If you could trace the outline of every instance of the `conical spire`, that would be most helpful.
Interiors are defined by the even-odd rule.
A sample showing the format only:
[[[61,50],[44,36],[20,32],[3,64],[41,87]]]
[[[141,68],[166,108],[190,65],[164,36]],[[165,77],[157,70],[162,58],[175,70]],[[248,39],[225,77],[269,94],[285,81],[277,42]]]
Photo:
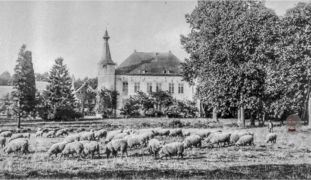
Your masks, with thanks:
[[[103,38],[104,40],[103,52],[100,62],[98,63],[102,66],[108,65],[109,64],[114,65],[116,64],[112,61],[111,57],[110,50],[108,42],[109,38],[110,38],[107,31],[106,29],[105,34]]]

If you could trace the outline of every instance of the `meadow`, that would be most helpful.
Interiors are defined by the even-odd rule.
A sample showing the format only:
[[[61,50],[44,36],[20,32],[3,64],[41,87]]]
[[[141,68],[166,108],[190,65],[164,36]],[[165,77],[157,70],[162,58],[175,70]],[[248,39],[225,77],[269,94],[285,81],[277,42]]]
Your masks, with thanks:
[[[100,141],[101,145],[101,158],[95,156],[95,160],[88,157],[80,159],[76,157],[62,158],[48,157],[46,152],[52,144],[63,140],[63,138],[49,138],[41,137],[35,138],[33,133],[30,139],[30,154],[24,155],[6,155],[1,149],[0,154],[0,178],[105,178],[118,179],[123,178],[130,179],[161,178],[184,179],[214,179],[218,178],[232,179],[236,178],[243,179],[311,179],[311,142],[309,139],[311,133],[311,129],[303,127],[295,133],[288,133],[285,126],[279,126],[274,128],[274,132],[278,134],[277,144],[265,144],[265,137],[268,132],[267,127],[248,127],[248,131],[254,132],[255,142],[255,146],[246,146],[238,147],[234,146],[216,147],[210,147],[204,142],[201,148],[187,149],[184,154],[184,159],[177,159],[176,157],[166,160],[165,158],[161,159],[150,156],[147,148],[128,150],[129,157],[106,158],[104,147],[105,147],[104,139]],[[94,126],[92,124],[78,125],[88,130],[92,128],[98,129],[105,127],[109,129],[113,129],[125,127],[130,127],[139,129],[152,128],[161,126],[165,128],[170,120],[149,118],[145,121],[142,119],[127,119],[109,120]],[[183,128],[192,131],[199,131],[203,129],[220,130],[227,132],[238,130],[238,127],[234,126],[234,120],[221,119],[219,123],[213,122],[209,119],[180,119],[184,125],[189,124]],[[183,141],[184,137],[161,137],[157,136],[154,138],[167,142],[179,142]],[[28,128],[33,131],[37,126],[29,127]],[[52,126],[46,123],[45,127]],[[3,124],[2,129],[7,128]]]

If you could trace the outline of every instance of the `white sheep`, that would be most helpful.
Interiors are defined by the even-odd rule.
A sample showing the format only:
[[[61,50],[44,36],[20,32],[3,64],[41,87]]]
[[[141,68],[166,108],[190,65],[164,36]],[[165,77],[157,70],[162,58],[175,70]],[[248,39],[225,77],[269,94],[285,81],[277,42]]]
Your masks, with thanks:
[[[28,140],[24,139],[14,139],[16,140],[12,140],[4,149],[4,152],[8,154],[9,154],[13,152],[15,152],[15,153],[19,151],[23,154],[24,153],[25,155],[27,151],[29,154],[28,146],[29,148],[29,145]]]
[[[6,142],[6,138],[2,137],[0,137],[0,142],[1,148],[5,147]]]
[[[77,133],[79,133],[83,131],[85,131],[85,129],[83,128],[78,128],[77,131]]]
[[[98,142],[96,141],[84,141],[83,144],[84,149],[83,152],[86,156],[87,155],[91,154],[91,158],[93,159],[94,158],[94,154],[97,153],[99,158],[100,158],[100,147]]]
[[[119,134],[123,132],[122,130],[115,130],[117,131],[112,131],[108,132],[105,142],[106,143],[110,142],[114,137],[116,134]]]
[[[95,140],[95,133],[93,132],[84,132],[82,133],[81,134],[80,139],[81,141],[86,140],[90,141]]]
[[[70,143],[76,141],[80,141],[80,136],[82,135],[78,134],[74,134],[67,136],[64,140],[65,142]]]
[[[113,140],[118,139],[122,139],[130,134],[126,133],[118,133],[120,134],[116,134],[113,138]]]
[[[46,135],[47,138],[54,138],[55,137],[55,133],[56,133],[53,129],[52,131],[48,131]]]
[[[185,137],[186,136],[190,136],[191,134],[191,132],[183,129],[182,132],[183,136]]]
[[[79,141],[74,141],[76,142],[72,142],[67,144],[66,145],[62,152],[61,151],[61,155],[60,157],[70,156],[69,155],[70,153],[73,157],[74,154],[78,154],[81,159],[81,155],[83,151],[83,144]]]
[[[230,142],[230,138],[231,134],[229,133],[214,133],[210,140],[210,145],[212,145],[217,144],[218,146],[219,147],[220,147],[220,143],[224,143],[225,146],[226,142],[229,146]]]
[[[170,132],[169,136],[182,136],[183,134],[182,133],[182,129],[171,129]]]
[[[158,136],[167,136],[165,137],[169,136],[170,132],[170,130],[168,129],[159,129],[155,130],[155,135]]]
[[[35,137],[42,137],[42,136],[44,132],[41,130],[42,131],[37,131],[35,135]]]
[[[56,143],[52,145],[48,151],[48,155],[50,156],[54,154],[55,154],[56,158],[57,156],[57,154],[61,153],[65,147],[68,143],[69,142],[58,142],[60,143]]]
[[[233,133],[232,135],[231,133],[230,140],[230,144],[234,144],[238,141],[240,137],[238,133]]]
[[[134,147],[138,148],[136,147],[140,146],[138,147],[142,147],[146,146],[149,139],[147,136],[135,135],[130,136],[127,140],[128,146],[130,149]]]
[[[1,137],[11,137],[12,136],[12,132],[10,131],[5,131],[1,133],[0,136]]]
[[[268,135],[267,133],[266,139],[266,143],[272,142],[271,143],[271,144],[274,143],[276,143],[277,138],[277,134],[275,133],[269,133]]]
[[[107,130],[103,129],[102,130],[96,131],[95,132],[95,138],[98,140],[102,139],[100,138],[105,138],[107,135]]]
[[[193,146],[198,147],[202,148],[201,147],[202,143],[201,144],[202,137],[198,135],[192,135],[190,136],[184,139],[186,140],[183,141],[184,147],[185,149],[190,147],[192,149]]]
[[[23,138],[27,138],[30,139],[30,133],[23,133],[22,136],[23,134]]]
[[[57,137],[64,136],[68,136],[68,132],[66,130],[62,129],[60,130],[58,130],[55,135]]]
[[[147,139],[147,141],[153,138],[155,137],[153,136],[155,136],[153,132],[145,132],[139,135],[140,136],[141,136],[146,139]]]
[[[254,137],[251,135],[246,135],[241,137],[240,137],[238,141],[237,141],[235,145],[238,146],[242,145],[244,146],[248,144],[250,145],[254,145],[253,140],[254,142]]]
[[[106,151],[107,157],[108,159],[111,153],[113,153],[111,154],[115,157],[117,157],[117,152],[120,151],[121,151],[121,158],[125,153],[126,157],[128,156],[127,149],[128,145],[126,140],[120,139],[115,139],[117,140],[113,140],[106,145]]]
[[[156,139],[151,139],[150,141],[149,139],[148,146],[148,150],[150,154],[154,154],[154,156],[155,158],[158,154],[159,150],[163,147],[164,143],[165,142],[161,142]]]
[[[183,143],[177,142],[173,142],[175,143],[171,143],[164,145],[161,149],[159,153],[160,155],[161,160],[165,155],[166,159],[167,159],[168,155],[171,159],[171,156],[176,155],[177,155],[178,160],[180,155],[182,159],[183,157],[184,148]]]
[[[23,134],[19,133],[17,134],[13,134],[10,139],[9,142],[10,142],[15,139],[23,138]]]

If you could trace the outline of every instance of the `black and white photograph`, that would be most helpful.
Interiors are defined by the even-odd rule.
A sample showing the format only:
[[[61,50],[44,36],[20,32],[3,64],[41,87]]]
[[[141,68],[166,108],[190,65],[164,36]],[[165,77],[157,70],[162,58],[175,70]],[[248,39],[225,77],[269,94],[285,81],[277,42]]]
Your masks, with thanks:
[[[0,1],[0,179],[233,179],[311,179],[311,0],[145,0],[96,0],[65,1],[47,0]]]

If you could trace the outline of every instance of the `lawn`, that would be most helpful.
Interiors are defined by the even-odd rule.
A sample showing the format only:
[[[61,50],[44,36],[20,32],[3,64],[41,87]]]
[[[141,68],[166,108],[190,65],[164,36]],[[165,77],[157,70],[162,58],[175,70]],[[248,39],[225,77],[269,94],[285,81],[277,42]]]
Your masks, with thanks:
[[[30,148],[31,153],[27,155],[5,155],[2,150],[0,153],[0,178],[114,178],[138,179],[151,178],[165,178],[206,179],[223,178],[232,179],[236,178],[283,179],[311,179],[311,142],[309,139],[311,130],[305,127],[296,133],[287,133],[285,126],[275,127],[275,131],[278,135],[277,143],[271,145],[264,142],[265,137],[268,132],[266,127],[251,128],[246,130],[254,132],[255,142],[255,146],[248,146],[242,147],[228,146],[217,148],[208,147],[204,142],[202,148],[187,149],[184,154],[184,159],[179,160],[175,157],[167,160],[163,159],[154,159],[154,157],[150,156],[146,148],[133,150],[128,151],[129,157],[106,158],[104,150],[105,144],[101,139],[101,157],[93,159],[87,158],[80,159],[76,157],[70,158],[63,158],[47,157],[46,152],[52,144],[63,140],[63,138],[35,138],[33,134],[31,137]],[[122,127],[131,126],[146,122],[158,124],[160,122],[150,119],[124,119],[120,120],[108,120],[108,123],[120,123]],[[239,128],[227,126],[227,124],[231,124],[234,120],[220,120],[221,127],[210,129],[213,131],[219,129],[225,132],[229,132],[237,130]],[[155,137],[166,142],[180,142],[185,138],[181,137],[159,137]],[[182,119],[183,123],[198,121],[204,125],[203,119],[189,120],[191,119]],[[203,129],[188,127],[187,129],[191,131],[199,131]],[[167,120],[161,119],[162,123]]]

